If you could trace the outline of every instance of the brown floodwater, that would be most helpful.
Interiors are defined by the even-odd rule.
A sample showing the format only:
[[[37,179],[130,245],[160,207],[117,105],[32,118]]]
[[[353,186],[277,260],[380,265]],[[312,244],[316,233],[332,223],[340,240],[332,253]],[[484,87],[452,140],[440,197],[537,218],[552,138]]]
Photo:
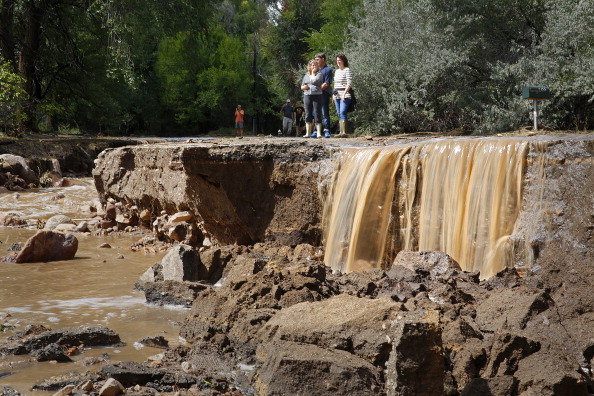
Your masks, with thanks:
[[[143,237],[141,233],[98,236],[75,234],[80,243],[74,260],[26,264],[0,263],[0,325],[11,326],[0,334],[0,341],[31,324],[43,325],[52,329],[84,325],[103,325],[118,333],[125,346],[87,349],[81,354],[73,356],[74,363],[36,362],[26,355],[0,357],[0,390],[5,386],[9,386],[26,395],[50,393],[31,390],[32,385],[46,378],[72,371],[82,372],[94,368],[82,366],[82,358],[107,354],[111,361],[141,361],[164,350],[140,346],[134,342],[146,337],[163,335],[172,347],[180,343],[178,336],[179,325],[187,313],[186,309],[175,307],[161,307],[146,304],[143,292],[133,290],[134,284],[145,270],[152,265],[161,261],[164,252],[153,254],[132,251],[129,247]],[[8,248],[15,243],[22,244],[36,232],[37,219],[47,219],[56,214],[64,214],[75,220],[87,219],[89,215],[80,209],[98,197],[91,178],[73,180],[76,184],[70,187],[39,189],[16,193],[0,193],[0,211],[11,211],[19,214],[32,226],[23,228],[0,227],[0,256],[8,254]],[[112,248],[98,248],[102,243],[108,243]]]

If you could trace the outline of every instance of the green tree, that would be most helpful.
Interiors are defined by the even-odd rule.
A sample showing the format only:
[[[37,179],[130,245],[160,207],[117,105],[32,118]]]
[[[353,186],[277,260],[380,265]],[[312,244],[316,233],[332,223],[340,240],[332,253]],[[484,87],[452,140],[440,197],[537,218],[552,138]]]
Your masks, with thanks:
[[[204,132],[225,124],[229,125],[232,120],[232,111],[237,103],[245,103],[249,101],[252,79],[251,65],[244,44],[237,38],[229,36],[220,30],[210,31],[208,35],[196,37],[186,33],[181,33],[174,39],[164,40],[161,45],[156,68],[164,89],[163,102],[174,114],[177,122],[198,132]]]
[[[297,97],[302,96],[297,84],[301,81],[301,68],[306,62],[311,51],[306,41],[310,30],[316,30],[320,28],[322,21],[319,11],[319,6],[322,0],[309,0],[305,1],[289,0],[284,0],[276,3],[276,7],[271,9],[271,15],[262,39],[262,52],[267,65],[267,76],[270,91],[277,101],[278,112],[282,100],[288,97]]]
[[[15,136],[19,134],[23,123],[26,119],[26,115],[23,110],[26,103],[25,101],[27,96],[24,90],[24,79],[17,74],[13,72],[13,68],[10,63],[3,61],[0,56],[0,131],[10,136]]]
[[[349,34],[349,26],[356,24],[357,17],[362,18],[358,13],[363,4],[363,0],[323,0],[320,5],[320,17],[324,21],[319,30],[311,29],[304,39],[308,45],[310,50],[310,58],[318,52],[323,52],[330,55],[334,55],[343,51],[344,44]]]

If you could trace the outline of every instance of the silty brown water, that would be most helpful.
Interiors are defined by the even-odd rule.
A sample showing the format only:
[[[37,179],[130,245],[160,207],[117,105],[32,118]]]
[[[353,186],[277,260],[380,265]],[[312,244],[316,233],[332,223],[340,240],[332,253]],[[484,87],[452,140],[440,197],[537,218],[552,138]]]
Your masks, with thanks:
[[[160,261],[164,253],[149,254],[131,251],[130,246],[143,236],[137,233],[112,236],[96,236],[76,234],[80,244],[74,260],[24,264],[0,263],[0,324],[15,325],[13,329],[0,333],[1,340],[31,324],[39,324],[55,329],[72,326],[89,325],[103,325],[117,332],[126,345],[121,347],[92,349],[73,357],[76,363],[64,363],[34,362],[27,356],[0,357],[0,387],[10,386],[24,394],[32,394],[30,387],[40,380],[70,371],[82,372],[90,368],[81,364],[82,359],[107,353],[113,361],[125,360],[140,361],[163,350],[147,347],[141,348],[133,344],[141,338],[162,335],[174,346],[180,342],[178,336],[178,324],[185,316],[186,310],[173,307],[161,307],[146,305],[143,293],[133,290],[133,285],[147,268]],[[77,179],[72,187],[40,189],[17,193],[5,193],[0,195],[0,211],[10,211],[18,213],[32,225],[39,219],[46,219],[57,214],[64,214],[73,219],[82,219],[89,216],[78,209],[98,197],[91,179]],[[0,227],[0,255],[6,255],[10,246],[15,243],[23,243],[36,232],[35,227],[20,228]],[[108,243],[112,248],[98,248],[102,243]]]

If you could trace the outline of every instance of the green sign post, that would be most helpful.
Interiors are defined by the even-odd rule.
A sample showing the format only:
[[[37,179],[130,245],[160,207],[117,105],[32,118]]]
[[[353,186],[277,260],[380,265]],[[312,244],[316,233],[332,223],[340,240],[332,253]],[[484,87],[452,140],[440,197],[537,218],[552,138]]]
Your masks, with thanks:
[[[538,101],[542,100],[546,100],[551,98],[550,88],[545,86],[525,86],[522,91],[522,98],[534,101],[533,102],[533,130],[538,130]]]

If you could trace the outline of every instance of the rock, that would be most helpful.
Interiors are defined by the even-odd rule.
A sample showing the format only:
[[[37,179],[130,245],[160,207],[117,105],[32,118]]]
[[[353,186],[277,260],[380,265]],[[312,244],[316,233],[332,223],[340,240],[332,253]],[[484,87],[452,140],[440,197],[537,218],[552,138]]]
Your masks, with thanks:
[[[105,219],[107,220],[111,220],[115,221],[117,216],[116,206],[113,202],[108,202],[105,207]]]
[[[116,215],[115,221],[120,224],[124,224],[125,225],[130,224],[130,219],[122,214],[117,214],[119,215]]]
[[[442,252],[416,252],[403,250],[398,253],[392,265],[399,265],[409,269],[414,272],[419,271],[424,271],[430,274],[431,277],[436,278],[440,276],[447,276],[451,275],[452,271],[461,271],[461,268],[459,264],[447,254]]]
[[[118,381],[110,377],[101,388],[99,392],[99,396],[117,396],[125,392],[124,386]]]
[[[75,225],[73,221],[67,216],[63,215],[55,215],[48,219],[44,227],[44,230],[54,230],[58,225],[65,224],[70,224]]]
[[[148,209],[144,209],[140,212],[139,218],[143,221],[150,221],[152,216],[150,211]]]
[[[186,281],[199,281],[199,270],[201,265],[200,257],[197,251],[190,246],[181,244],[172,248],[171,248],[163,258],[161,263],[162,267],[163,280]]]
[[[321,348],[315,345],[297,343],[285,341],[280,343],[273,343],[259,350],[258,357],[262,364],[256,375],[255,387],[257,395],[311,395],[328,396],[333,395],[370,396],[379,394],[378,370],[366,360],[341,350]]]
[[[32,183],[37,183],[38,179],[35,173],[29,167],[26,161],[23,157],[15,155],[9,154],[0,154],[0,162],[6,171],[7,169],[12,173],[17,175],[23,179],[27,184]]]
[[[54,360],[58,362],[71,362],[72,360],[66,354],[63,348],[59,345],[55,343],[51,343],[43,348],[32,351],[29,355],[35,358],[39,361],[49,361]]]
[[[591,378],[585,377],[578,372],[576,362],[571,359],[567,354],[565,346],[558,346],[545,351],[544,348],[517,362],[517,370],[513,376],[519,379],[518,393],[523,395],[554,396],[558,395],[591,396]]]
[[[519,335],[509,333],[501,329],[496,332],[494,342],[490,352],[488,362],[483,375],[486,377],[493,377],[507,375],[513,375],[517,369],[520,361],[530,355],[538,351],[541,347],[540,343],[531,340]]]
[[[89,223],[85,221],[81,221],[74,229],[73,231],[81,233],[89,232],[90,231],[89,227]]]
[[[109,364],[101,368],[100,373],[104,378],[110,378],[116,380],[126,387],[137,385],[145,385],[149,382],[161,381],[166,372],[160,369],[150,368],[135,362],[117,362],[119,363]]]
[[[53,231],[65,233],[70,232],[76,231],[77,225],[73,224],[58,224],[53,230]]]
[[[36,383],[32,387],[33,390],[51,391],[58,391],[70,385],[79,384],[89,381],[94,382],[98,381],[100,378],[94,373],[88,371],[84,373],[76,373],[71,371],[66,374],[54,376]],[[81,395],[76,386],[72,393]]]
[[[170,223],[184,222],[188,222],[190,220],[194,217],[193,214],[187,211],[183,211],[185,212],[179,212],[172,215],[168,219]]]
[[[53,396],[68,396],[72,395],[75,388],[75,386],[73,385],[67,385],[61,389],[57,392],[52,395]]]
[[[85,391],[85,392],[89,392],[93,390],[93,383],[91,380],[87,380],[78,384],[75,389],[79,389]]]
[[[78,240],[74,235],[51,231],[44,230],[40,230],[26,242],[24,246],[16,257],[15,263],[42,262],[68,260],[74,258],[78,248]]]
[[[442,395],[444,390],[445,368],[444,356],[439,323],[439,313],[434,311],[409,312],[403,319],[397,322],[393,333],[392,350],[387,364],[386,377],[386,384],[387,396],[405,396],[410,395],[423,396]]]
[[[105,248],[110,249],[113,247],[108,243],[104,243],[100,245],[99,244],[98,248]]]
[[[0,388],[0,395],[5,396],[23,396],[19,392],[7,386],[4,386]]]
[[[121,343],[119,336],[111,330],[102,326],[81,326],[79,327],[70,327],[57,330],[48,330],[44,328],[33,328],[25,333],[21,333],[9,338],[5,343],[0,343],[0,353],[18,355],[30,353],[42,349],[47,345],[54,343],[62,347],[67,348],[83,344],[88,347],[93,346],[112,346]]]
[[[200,260],[202,263],[201,270],[203,270],[199,275],[200,278],[212,283],[216,283],[222,276],[227,264],[231,261],[234,256],[232,248],[226,247],[224,248],[214,248],[206,249],[200,252]]]
[[[25,225],[28,223],[23,219],[16,213],[12,212],[0,212],[0,226],[9,226],[11,227]]]
[[[168,348],[168,341],[162,336],[156,336],[152,337],[146,337],[136,342],[141,345],[145,346],[157,348],[161,348],[165,349]]]
[[[524,329],[529,321],[545,310],[554,305],[554,303],[549,294],[538,289],[523,286],[511,289],[493,290],[487,299],[479,303],[476,308],[476,322],[481,329],[494,332],[499,329],[518,330]],[[497,311],[496,317],[492,314]]]
[[[339,295],[323,301],[308,303],[299,303],[284,309],[274,315],[262,328],[256,338],[259,343],[264,343],[279,340],[313,344],[323,348],[343,349],[355,354],[363,356],[373,362],[388,358],[384,355],[387,346],[393,338],[392,326],[400,320],[402,305],[387,298],[374,299],[360,298],[347,295]]]
[[[190,307],[199,293],[210,287],[204,284],[193,282],[180,282],[167,280],[169,281],[160,281],[140,282],[136,283],[135,287],[144,292],[147,303],[159,305],[178,305]]]
[[[518,380],[514,377],[509,375],[493,378],[475,378],[466,386],[460,396],[490,395],[517,395]]]

